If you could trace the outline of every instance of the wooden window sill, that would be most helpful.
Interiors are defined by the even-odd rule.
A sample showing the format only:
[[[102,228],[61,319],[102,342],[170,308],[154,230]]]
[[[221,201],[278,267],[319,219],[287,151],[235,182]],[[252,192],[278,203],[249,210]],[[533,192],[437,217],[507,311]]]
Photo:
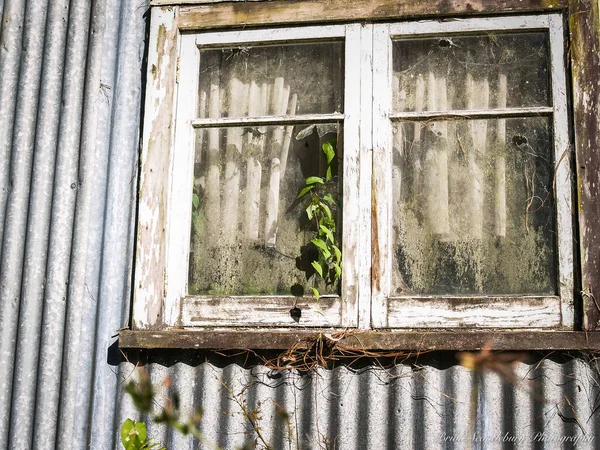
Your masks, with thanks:
[[[584,350],[591,351],[600,350],[600,332],[550,331],[508,331],[504,330],[488,331],[441,331],[421,330],[419,331],[346,331],[346,335],[335,342],[347,348],[370,350],[440,351],[481,350],[487,342],[493,350]],[[119,332],[119,348],[168,349],[262,349],[285,350],[303,340],[310,341],[322,335],[327,339],[334,335],[336,339],[345,330],[333,329],[316,329],[284,330],[251,328],[253,329],[208,329],[198,330],[176,329],[157,331],[146,331],[128,330]]]

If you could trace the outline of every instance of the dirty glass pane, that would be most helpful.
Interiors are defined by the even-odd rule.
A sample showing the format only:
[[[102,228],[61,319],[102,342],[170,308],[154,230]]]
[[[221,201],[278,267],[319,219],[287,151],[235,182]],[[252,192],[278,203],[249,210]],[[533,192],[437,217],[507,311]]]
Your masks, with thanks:
[[[196,129],[196,142],[188,289],[189,295],[300,295],[304,292],[309,296],[316,278],[311,264],[319,253],[310,241],[315,237],[316,224],[307,217],[306,208],[311,194],[298,201],[297,197],[307,177],[326,177],[327,162],[321,147],[324,142],[336,143],[339,136],[338,124],[244,127]],[[335,153],[332,164],[332,179],[318,187],[319,196],[330,194],[332,198],[331,211],[339,239],[341,233],[337,224],[341,224],[340,179],[342,154],[341,145],[334,145]],[[318,284],[320,294],[337,294],[337,286],[325,286]]]
[[[393,171],[393,294],[503,295],[512,294],[556,294],[556,257],[552,143],[551,124],[549,118],[533,118],[397,123],[394,128]]]
[[[393,111],[433,111],[519,107],[550,106],[550,82],[547,34],[540,32],[517,34],[488,34],[477,36],[441,36],[425,38],[398,40],[393,43]]]
[[[321,43],[228,48],[204,50],[200,51],[199,96],[198,117],[210,118],[342,112],[343,42],[328,42]]]

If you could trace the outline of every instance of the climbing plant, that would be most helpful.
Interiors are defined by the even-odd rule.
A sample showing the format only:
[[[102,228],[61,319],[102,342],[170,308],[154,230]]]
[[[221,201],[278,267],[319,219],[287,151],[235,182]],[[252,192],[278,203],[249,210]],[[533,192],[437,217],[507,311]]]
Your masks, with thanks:
[[[310,242],[317,248],[316,257],[310,263],[316,274],[328,285],[336,285],[341,278],[342,270],[342,254],[338,240],[335,218],[332,209],[337,208],[338,204],[332,194],[337,188],[335,141],[331,140],[322,144],[322,149],[327,163],[325,176],[310,176],[306,178],[297,198],[303,202],[307,216],[312,225],[315,235]],[[319,280],[315,277],[312,289],[314,296],[319,300],[320,294],[317,285]]]

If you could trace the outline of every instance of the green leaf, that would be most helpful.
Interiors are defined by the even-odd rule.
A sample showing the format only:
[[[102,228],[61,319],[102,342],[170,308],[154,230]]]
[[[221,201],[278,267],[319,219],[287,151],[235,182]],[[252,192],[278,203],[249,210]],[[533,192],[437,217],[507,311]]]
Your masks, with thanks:
[[[311,240],[312,243],[319,248],[322,249],[326,250],[327,249],[327,245],[323,240],[316,238]]]
[[[194,208],[197,209],[199,206],[200,200],[197,194],[195,193],[194,192],[192,199],[192,203]]]
[[[318,206],[315,204],[310,204],[306,209],[307,217],[308,215],[309,220],[312,220],[313,218],[314,213]]]
[[[315,261],[311,262],[311,264],[312,266],[321,277],[322,279],[323,277],[323,270],[321,266],[318,261]]]
[[[335,278],[336,280],[340,278],[342,273],[341,266],[338,264],[334,264],[333,266],[335,270],[336,278]]]
[[[333,219],[332,216],[331,210],[330,209],[326,204],[322,203],[320,203],[320,207],[325,213],[329,219]]]
[[[144,422],[137,422],[130,419],[126,419],[121,428],[121,440],[123,445],[126,450],[140,450],[147,446],[146,438],[147,434],[146,426]]]
[[[323,240],[316,238],[311,240],[312,243],[320,249],[322,254],[324,258],[328,259],[331,255],[331,253],[327,245]]]
[[[330,181],[332,177],[332,173],[331,166],[328,166],[326,173],[326,181]]]
[[[315,176],[312,176],[305,179],[305,185],[322,184],[324,184],[324,182],[323,178]]]
[[[130,439],[128,439],[130,433],[133,429],[134,425],[134,421],[133,420],[128,418],[124,422],[121,427],[121,440],[123,445],[127,450],[128,446]]]
[[[140,440],[140,441],[145,442],[147,437],[147,433],[146,424],[143,422],[136,422],[135,425],[135,429]]]
[[[312,287],[313,295],[315,296],[316,300],[319,300],[320,296],[319,292],[316,288]]]
[[[298,199],[304,196],[309,192],[316,186],[312,185],[309,185],[311,186],[306,186],[301,190],[296,198]]]
[[[333,234],[331,230],[325,226],[324,225],[320,225],[320,230],[326,235],[328,240],[332,243],[334,243],[335,242]]]
[[[332,141],[330,141],[322,144],[322,149],[325,155],[327,160],[327,164],[330,164],[333,159],[334,159],[335,155],[335,151],[332,145]]]
[[[330,246],[333,248],[336,258],[337,261],[340,261],[341,259],[341,253],[340,249],[335,245]]]

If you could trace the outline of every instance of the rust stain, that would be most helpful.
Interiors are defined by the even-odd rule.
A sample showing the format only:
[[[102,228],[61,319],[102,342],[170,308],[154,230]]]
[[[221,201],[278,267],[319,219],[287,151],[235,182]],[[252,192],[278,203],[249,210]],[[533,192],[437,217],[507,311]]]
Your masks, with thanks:
[[[380,281],[379,272],[380,260],[379,247],[377,211],[377,202],[375,194],[375,183],[373,183],[372,188],[372,260],[372,265],[371,272],[372,282],[377,291],[380,291]]]

